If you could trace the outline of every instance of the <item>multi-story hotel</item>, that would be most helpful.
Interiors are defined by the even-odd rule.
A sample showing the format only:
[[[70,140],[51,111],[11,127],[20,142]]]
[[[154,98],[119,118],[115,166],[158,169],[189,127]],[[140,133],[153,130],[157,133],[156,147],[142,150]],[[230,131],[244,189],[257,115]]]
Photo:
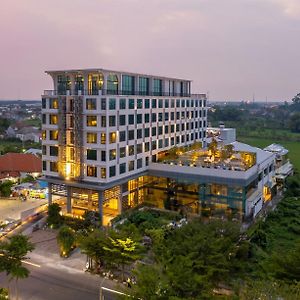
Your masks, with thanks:
[[[49,203],[55,195],[66,199],[67,213],[80,213],[85,210],[98,210],[105,223],[125,209],[136,205],[146,200],[150,191],[145,187],[152,181],[148,174],[149,166],[158,160],[158,154],[175,146],[189,146],[198,143],[205,146],[206,122],[206,94],[191,94],[191,81],[187,80],[99,69],[50,71],[46,72],[53,78],[54,90],[44,92],[42,99],[43,145],[43,171],[49,187]]]
[[[191,81],[186,80],[98,69],[82,70],[49,71],[54,83],[54,90],[46,91],[42,98],[43,148],[43,170],[49,189],[49,203],[55,198],[63,199],[65,213],[78,215],[87,210],[99,211],[104,225],[121,212],[144,202],[160,208],[184,211],[190,213],[235,213],[240,217],[255,217],[265,203],[271,200],[278,188],[275,178],[277,168],[275,151],[267,151],[237,142],[235,138],[235,130],[222,127],[206,130],[207,121],[206,94],[191,94]],[[281,159],[281,154],[286,152],[279,152],[276,159]]]

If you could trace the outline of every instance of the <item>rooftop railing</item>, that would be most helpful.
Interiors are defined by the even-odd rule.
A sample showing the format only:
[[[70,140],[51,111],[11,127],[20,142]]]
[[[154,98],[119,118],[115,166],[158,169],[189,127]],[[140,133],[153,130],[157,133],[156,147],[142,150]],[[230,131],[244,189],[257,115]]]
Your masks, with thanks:
[[[162,92],[153,92],[137,91],[131,92],[133,91],[117,90],[44,90],[44,96],[99,96],[103,96],[107,95],[114,96],[112,95],[121,96],[149,96],[153,97],[153,96],[157,97],[161,96],[176,97],[195,97],[206,98],[206,94],[198,94],[184,93]]]

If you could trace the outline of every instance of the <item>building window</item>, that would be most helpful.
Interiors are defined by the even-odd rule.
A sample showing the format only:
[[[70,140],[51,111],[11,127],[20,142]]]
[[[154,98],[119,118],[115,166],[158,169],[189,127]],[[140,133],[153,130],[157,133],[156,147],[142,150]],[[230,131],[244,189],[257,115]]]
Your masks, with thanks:
[[[145,128],[144,130],[144,134],[145,138],[148,137],[149,137],[150,133],[150,132],[149,128]]]
[[[101,168],[101,178],[104,179],[106,178],[106,168]]]
[[[50,140],[58,140],[58,130],[52,130],[54,131],[50,131]]]
[[[150,114],[148,113],[144,115],[145,121],[145,123],[149,123],[150,121]]]
[[[87,149],[87,153],[86,156],[87,154],[87,159],[90,160],[97,160],[97,150],[93,149]]]
[[[129,125],[133,125],[134,123],[134,115],[132,114],[130,115],[128,115],[128,123]]]
[[[101,144],[106,144],[106,133],[101,133]]]
[[[137,139],[141,139],[142,137],[142,129],[137,129]]]
[[[52,125],[57,125],[58,123],[58,116],[53,114],[50,114],[49,117],[49,123]]]
[[[158,129],[158,135],[162,135],[163,131],[163,130],[162,126],[159,126]]]
[[[43,130],[42,133],[42,140],[46,140],[46,130]]]
[[[152,127],[152,136],[156,136],[156,127]]]
[[[118,84],[119,84],[117,75],[113,74],[109,74],[107,78],[107,90],[108,94],[117,95],[118,93]]]
[[[42,114],[42,124],[46,124],[47,123],[46,120],[46,114]]]
[[[119,108],[123,110],[126,109],[126,99],[123,98],[119,100]]]
[[[169,99],[165,99],[165,108],[169,108]]]
[[[112,127],[116,126],[116,116],[109,116],[109,126]]]
[[[150,107],[150,99],[145,99],[145,109],[149,109]]]
[[[124,95],[134,95],[135,87],[134,89],[135,84],[135,80],[134,76],[124,75],[122,75],[122,91]]]
[[[116,158],[116,149],[111,149],[109,152],[109,157],[110,161],[117,159]]]
[[[152,150],[156,150],[157,146],[157,141],[155,140],[156,141],[152,141]]]
[[[58,109],[58,99],[50,99],[49,104],[49,108],[52,109]]]
[[[157,121],[157,117],[156,113],[152,113],[151,120],[152,124],[153,123]]]
[[[160,79],[153,79],[153,94],[159,96],[163,95],[162,94],[162,80]]]
[[[134,130],[129,130],[128,133],[128,140],[134,140]]]
[[[93,144],[97,143],[97,133],[87,133],[87,143],[93,143]]]
[[[106,126],[106,116],[101,116],[101,127],[105,128]]]
[[[110,144],[117,142],[116,141],[116,132],[111,132],[109,135],[109,140]]]
[[[129,109],[135,109],[135,99],[129,99]]]
[[[142,109],[143,107],[143,100],[141,99],[137,99],[137,109]]]
[[[119,118],[119,126],[123,126],[126,125],[126,115],[120,115]]]
[[[57,162],[50,162],[50,171],[53,172],[58,172],[58,166]]]
[[[126,163],[121,163],[119,168],[120,172],[118,173],[123,174],[126,172]]]
[[[90,177],[97,177],[97,167],[93,166],[87,166],[87,176]]]
[[[140,95],[148,95],[149,93],[149,78],[143,77],[139,77],[139,91]]]
[[[136,148],[137,154],[139,154],[143,152],[143,149],[142,144],[137,144]]]
[[[156,99],[152,99],[152,108],[156,108],[157,106],[157,100]]]
[[[102,98],[101,101],[101,110],[104,110],[105,112],[106,108],[106,98]]]
[[[47,153],[47,149],[45,145],[43,145],[42,148],[42,155],[46,155]]]
[[[46,98],[42,98],[42,109],[46,109],[47,99]]]
[[[143,168],[142,167],[142,158],[141,158],[137,160],[137,169]]]
[[[109,101],[109,110],[115,110],[116,108],[116,99],[112,98],[110,98]]]
[[[97,125],[97,116],[87,116],[86,122],[87,126],[94,127],[98,126]]]
[[[163,115],[164,114],[160,113],[158,115],[158,121],[161,122],[163,121]]]
[[[116,174],[116,167],[114,166],[110,166],[109,169],[109,177],[114,177]]]
[[[137,124],[141,124],[142,122],[142,114],[137,114]]]
[[[163,100],[161,99],[159,99],[159,106],[157,107],[162,108],[163,108]]]
[[[120,158],[122,158],[126,157],[126,147],[120,147],[119,152],[120,150]]]
[[[128,155],[131,156],[135,154],[134,151],[135,153],[134,149],[134,145],[130,145],[128,148]]]
[[[161,138],[158,142],[158,146],[159,148],[163,148],[163,141]]]
[[[148,148],[150,147],[150,143],[148,142],[146,142],[145,145],[145,152],[147,152],[151,149]]]
[[[56,146],[50,146],[50,156],[58,156],[58,147]]]
[[[134,169],[134,161],[129,161],[128,166],[128,171],[133,171]]]
[[[122,142],[126,141],[126,131],[120,131],[119,136],[119,141]]]
[[[96,99],[92,98],[88,98],[87,100],[86,98],[86,110],[96,110],[97,108],[97,104]]]
[[[43,161],[42,166],[43,166],[43,170],[46,171],[47,169],[47,162],[45,161]]]
[[[106,159],[106,151],[103,151],[102,149],[101,154],[101,161],[104,161],[105,163]]]

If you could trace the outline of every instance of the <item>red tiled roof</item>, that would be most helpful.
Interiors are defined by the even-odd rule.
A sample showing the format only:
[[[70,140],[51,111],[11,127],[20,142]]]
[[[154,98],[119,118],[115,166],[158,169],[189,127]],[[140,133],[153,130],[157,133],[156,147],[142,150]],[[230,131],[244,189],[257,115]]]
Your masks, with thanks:
[[[10,177],[15,178],[20,177],[20,172],[14,171],[10,171],[12,172],[1,172],[0,175],[0,180],[3,179]]]
[[[0,173],[7,172],[15,171],[16,172],[24,172],[28,173],[37,172],[42,172],[42,160],[38,157],[32,154],[20,153],[7,153],[7,154],[0,156]]]

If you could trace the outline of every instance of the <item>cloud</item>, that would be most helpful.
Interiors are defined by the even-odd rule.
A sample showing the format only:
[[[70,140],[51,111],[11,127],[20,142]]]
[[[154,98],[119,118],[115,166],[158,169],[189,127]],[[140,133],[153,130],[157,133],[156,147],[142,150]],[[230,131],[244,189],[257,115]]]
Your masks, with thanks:
[[[282,8],[283,12],[286,16],[298,19],[300,18],[300,1],[298,0],[271,0],[271,2],[273,2],[277,4]]]

